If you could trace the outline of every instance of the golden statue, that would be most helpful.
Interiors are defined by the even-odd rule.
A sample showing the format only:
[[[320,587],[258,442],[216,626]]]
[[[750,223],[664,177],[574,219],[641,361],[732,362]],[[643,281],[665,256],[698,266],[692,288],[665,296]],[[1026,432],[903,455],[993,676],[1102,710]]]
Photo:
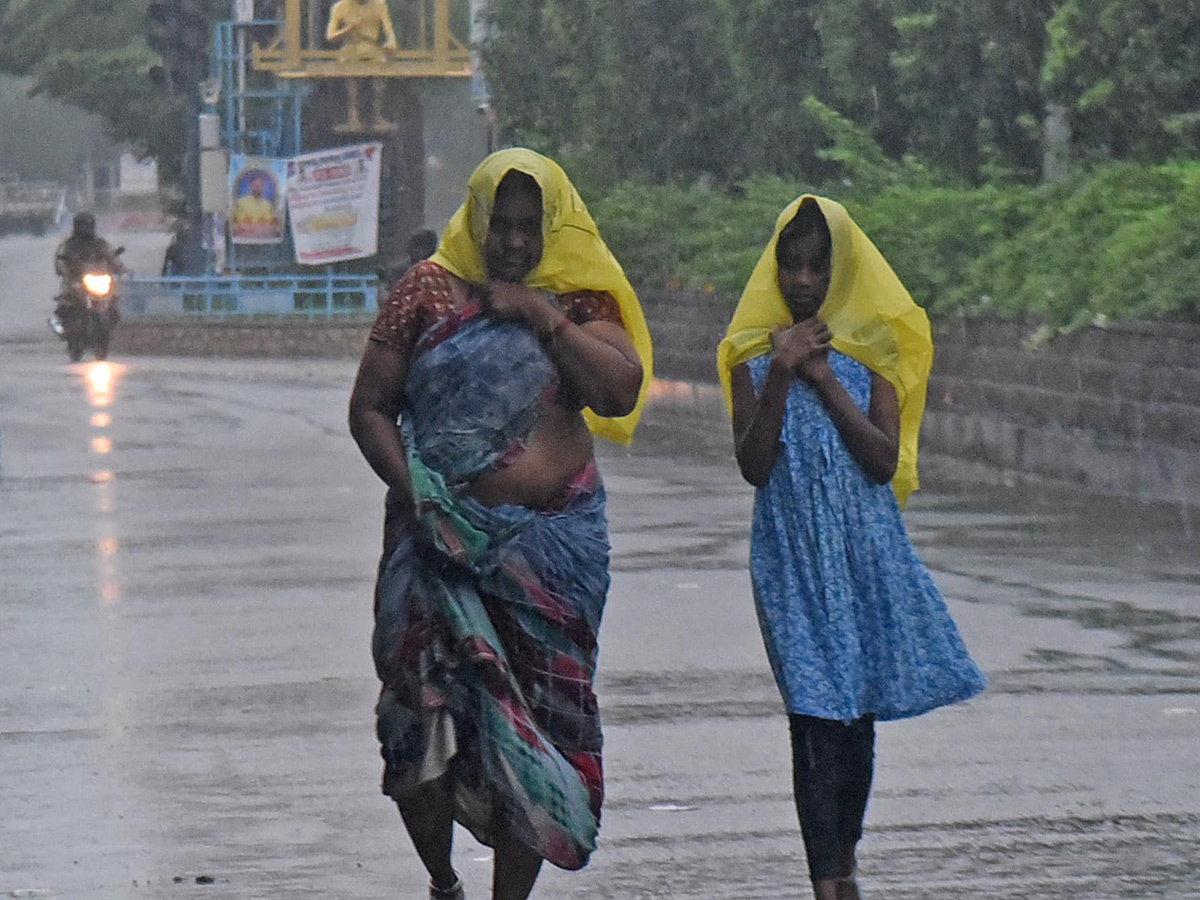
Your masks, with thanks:
[[[386,0],[337,0],[331,10],[326,32],[327,42],[340,44],[339,60],[343,62],[369,62],[385,60],[399,47]],[[352,78],[347,81],[348,119],[336,129],[350,132],[363,131],[358,109],[358,79]],[[384,120],[382,113],[382,100],[386,82],[380,78],[372,78],[373,94],[374,130],[390,131],[397,127],[395,123]]]
[[[344,61],[366,61],[386,58],[387,52],[397,50],[398,44],[388,8],[384,0],[338,0],[332,8],[325,38],[332,43],[342,42],[342,51],[338,58]],[[380,37],[384,39],[381,47]]]
[[[279,31],[267,46],[253,45],[252,58],[255,71],[272,72],[286,78],[454,78],[471,76],[471,50],[454,35],[450,26],[452,0],[403,0],[416,15],[415,30],[400,47],[388,10],[391,0],[273,0],[282,14]]]

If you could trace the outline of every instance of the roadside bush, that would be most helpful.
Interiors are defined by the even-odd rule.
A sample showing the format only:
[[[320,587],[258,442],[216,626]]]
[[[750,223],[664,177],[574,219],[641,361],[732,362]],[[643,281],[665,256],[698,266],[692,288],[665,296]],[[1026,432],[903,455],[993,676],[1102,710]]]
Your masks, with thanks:
[[[1027,224],[967,262],[962,290],[946,292],[946,305],[969,310],[979,305],[984,294],[1002,315],[1028,311],[1044,315],[1052,325],[1081,325],[1100,316],[1127,318],[1157,318],[1176,315],[1196,315],[1200,298],[1200,163],[1175,163],[1154,168],[1115,163],[1061,185],[1032,192]]]
[[[1052,325],[1070,327],[1103,318],[1199,317],[1200,313],[1200,161],[1186,161],[1151,167],[1122,163],[1105,165],[1062,184],[1038,188],[995,183],[975,188],[936,183],[931,177],[881,185],[876,180],[870,193],[852,184],[810,186],[775,178],[751,179],[730,192],[699,186],[654,186],[626,181],[588,202],[606,238],[636,285],[714,290],[735,300],[759,256],[779,211],[800,193],[810,189],[840,200],[890,261],[917,301],[935,313],[1039,315]]]

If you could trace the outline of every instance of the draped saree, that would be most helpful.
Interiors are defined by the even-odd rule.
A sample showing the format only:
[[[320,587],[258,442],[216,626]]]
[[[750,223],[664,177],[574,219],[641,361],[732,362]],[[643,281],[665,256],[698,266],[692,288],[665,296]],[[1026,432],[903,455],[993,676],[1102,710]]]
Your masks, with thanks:
[[[596,658],[596,638],[608,585],[608,553],[603,489],[593,467],[583,470],[553,509],[535,510],[509,505],[488,507],[456,493],[457,485],[495,464],[536,416],[537,403],[554,382],[553,366],[527,329],[467,317],[447,339],[421,347],[410,369],[405,426],[413,491],[422,513],[419,533],[398,538],[380,566],[373,651],[382,687],[378,710],[378,732],[385,761],[384,791],[398,799],[421,783],[448,774],[454,787],[457,818],[487,845],[503,829],[561,868],[582,867],[594,846],[603,791],[599,713],[591,684]]]
[[[401,418],[419,524],[401,532],[390,514],[376,592],[373,655],[382,686],[376,724],[385,764],[382,790],[397,800],[435,779],[446,777],[454,795],[455,817],[483,843],[492,846],[501,833],[511,835],[548,861],[567,870],[583,867],[595,846],[603,794],[601,723],[592,685],[597,657],[597,636],[609,583],[605,493],[594,463],[586,465],[547,508],[480,504],[465,493],[473,479],[519,454],[547,404],[558,402],[562,388],[555,365],[535,335],[521,323],[491,320],[474,301],[427,326],[410,355]],[[604,291],[614,298],[649,376],[649,338],[635,295],[600,239],[561,168],[529,151],[504,151],[486,160],[470,181],[468,202],[452,221],[432,262],[471,282],[484,279],[479,252],[496,187],[508,170],[532,170],[543,190],[545,245],[542,262],[525,282],[561,294],[579,290]],[[616,420],[587,419],[593,430],[628,443],[641,405],[631,416]]]

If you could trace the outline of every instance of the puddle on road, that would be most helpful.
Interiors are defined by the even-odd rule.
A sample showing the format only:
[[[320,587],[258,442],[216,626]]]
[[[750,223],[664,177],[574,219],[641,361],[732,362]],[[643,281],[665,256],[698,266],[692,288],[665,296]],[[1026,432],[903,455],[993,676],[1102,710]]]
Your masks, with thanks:
[[[670,671],[666,670],[620,671],[610,673],[601,666],[597,685],[601,700],[606,724],[623,726],[711,719],[755,719],[783,715],[784,710],[773,678],[768,670],[736,671],[714,669]]]
[[[1024,610],[1026,615],[1045,618],[1068,619],[1086,628],[1116,631],[1129,636],[1128,649],[1165,660],[1200,664],[1200,616],[1190,616],[1159,609],[1148,609],[1121,602],[1103,604],[1085,603],[1074,606],[1031,605]],[[1192,642],[1193,646],[1183,649],[1164,645]]]
[[[1181,526],[1179,511],[1168,505],[1152,505],[1045,490],[1017,491],[977,485],[947,485],[919,496],[905,516],[915,547],[934,573],[964,579],[956,595],[969,600],[975,585],[987,585],[989,595],[1028,618],[1066,621],[1086,631],[1113,633],[1112,651],[1073,654],[1031,653],[1021,668],[994,674],[993,687],[1002,690],[1080,690],[1080,672],[1106,676],[1098,690],[1132,693],[1161,690],[1172,694],[1200,683],[1200,548]],[[613,480],[610,509],[614,572],[642,571],[664,566],[703,570],[743,570],[747,566],[751,494],[715,451],[709,463],[694,454],[668,476],[635,453],[609,464],[625,477]],[[654,497],[640,498],[635,489],[640,477],[656,476]]]
[[[165,468],[138,470],[100,470],[87,473],[74,473],[26,475],[6,475],[0,482],[0,491],[11,492],[54,492],[83,484],[99,485],[117,480],[123,483],[149,483],[160,486],[168,486],[174,489],[200,489],[212,486],[209,471],[185,468]]]
[[[1200,597],[1200,536],[1189,534],[1179,508],[1171,504],[1153,504],[1115,498],[1089,497],[1077,492],[1041,488],[1016,491],[984,485],[951,484],[929,497],[918,495],[905,518],[916,545],[992,549],[1009,556],[1025,556],[1058,564],[1091,566],[1156,577],[1167,574],[1196,582]]]

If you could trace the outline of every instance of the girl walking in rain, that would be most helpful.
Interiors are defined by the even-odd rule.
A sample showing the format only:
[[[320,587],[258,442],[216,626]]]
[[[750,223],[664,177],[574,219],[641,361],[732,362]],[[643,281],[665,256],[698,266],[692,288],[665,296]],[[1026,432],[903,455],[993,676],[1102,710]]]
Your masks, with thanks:
[[[856,858],[873,772],[875,722],[914,716],[977,695],[986,682],[970,657],[931,577],[913,551],[901,518],[900,505],[916,486],[916,448],[932,354],[928,321],[877,249],[837,202],[807,195],[791,203],[779,217],[771,239],[747,285],[719,351],[718,368],[732,416],[738,464],[745,479],[757,488],[751,536],[751,574],[755,603],[770,662],[789,714],[795,798],[816,900],[857,900]]]

